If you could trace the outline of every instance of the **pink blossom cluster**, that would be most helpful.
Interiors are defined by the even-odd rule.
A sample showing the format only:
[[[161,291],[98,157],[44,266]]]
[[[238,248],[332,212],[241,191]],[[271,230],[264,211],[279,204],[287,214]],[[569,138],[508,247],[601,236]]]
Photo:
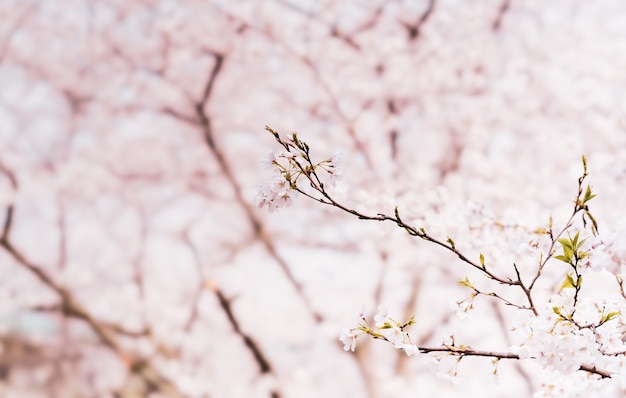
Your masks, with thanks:
[[[622,296],[614,295],[599,301],[583,297],[578,299],[574,298],[574,289],[563,289],[560,293],[553,295],[540,315],[527,317],[523,326],[514,329],[522,338],[520,342],[510,347],[511,352],[519,355],[520,359],[534,359],[544,369],[553,375],[535,395],[540,397],[555,396],[580,396],[584,393],[603,393],[607,396],[621,396],[626,390],[626,371],[624,355],[626,348],[624,337],[626,325],[622,316],[626,309],[626,304]],[[611,377],[600,377],[596,374],[576,372],[581,369],[602,369],[609,373]],[[572,379],[572,373],[580,376]]]
[[[596,271],[600,271],[604,270],[617,275],[626,275],[626,219],[622,219],[617,221],[613,228],[601,237],[597,237],[592,244],[594,249],[594,254],[589,261],[589,266]]]
[[[270,213],[277,211],[277,209],[290,206],[298,193],[295,184],[295,178],[292,183],[292,176],[297,174],[297,169],[294,168],[291,160],[295,160],[295,156],[289,152],[275,153],[269,150],[266,157],[261,160],[261,165],[267,169],[273,169],[274,175],[272,181],[268,183],[260,184],[258,190],[255,200],[256,205],[260,208],[267,207]]]
[[[420,352],[418,347],[412,341],[405,329],[414,323],[413,318],[405,323],[400,323],[391,318],[386,307],[381,305],[378,308],[378,312],[374,317],[375,326],[373,329],[369,327],[363,315],[359,314],[363,322],[356,328],[343,330],[340,335],[340,340],[344,345],[344,350],[349,351],[354,351],[356,347],[356,338],[363,334],[367,334],[375,338],[384,340],[390,343],[396,348],[404,350],[407,356],[413,356]]]
[[[345,160],[345,155],[341,152],[334,153],[330,158],[315,164],[311,163],[307,153],[297,147],[293,140],[285,141],[289,146],[289,150],[276,153],[270,150],[260,162],[263,168],[272,170],[274,175],[271,181],[259,185],[255,199],[255,203],[258,208],[267,207],[270,213],[276,212],[279,208],[288,207],[292,204],[294,199],[303,188],[297,185],[298,179],[304,175],[312,185],[317,186],[316,190],[324,191],[324,180],[334,187],[342,177]],[[326,172],[317,174],[319,169]]]

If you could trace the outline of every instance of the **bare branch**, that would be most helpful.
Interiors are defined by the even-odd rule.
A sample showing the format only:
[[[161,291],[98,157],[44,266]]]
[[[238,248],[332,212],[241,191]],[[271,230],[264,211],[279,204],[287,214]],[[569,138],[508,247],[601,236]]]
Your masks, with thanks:
[[[505,15],[509,9],[511,4],[511,0],[503,0],[498,10],[497,14],[492,23],[492,29],[495,31],[499,31],[502,25],[502,21],[503,21]]]
[[[435,0],[430,0],[425,10],[420,17],[416,23],[412,24],[402,24],[407,29],[410,42],[418,39],[420,35],[422,27],[428,20],[431,16],[434,11],[435,7]]]
[[[195,105],[196,115],[200,123],[205,142],[207,146],[219,164],[221,171],[226,177],[234,192],[236,201],[245,213],[251,225],[255,235],[263,244],[266,250],[270,255],[278,264],[293,287],[317,322],[323,321],[323,316],[315,310],[309,300],[304,293],[303,286],[295,277],[291,271],[288,264],[278,253],[273,243],[264,229],[261,222],[246,199],[244,199],[241,188],[234,175],[228,162],[222,151],[218,146],[215,139],[210,117],[206,108],[214,87],[218,75],[222,69],[222,65],[224,61],[224,56],[220,54],[214,54],[216,59],[207,81],[202,99]]]

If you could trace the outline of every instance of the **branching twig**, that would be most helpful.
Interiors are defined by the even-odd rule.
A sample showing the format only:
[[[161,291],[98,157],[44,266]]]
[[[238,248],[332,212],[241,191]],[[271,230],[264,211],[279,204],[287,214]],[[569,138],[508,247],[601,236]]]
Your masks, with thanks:
[[[509,9],[511,4],[511,0],[503,0],[499,7],[497,14],[492,23],[492,29],[495,31],[499,31],[502,25],[502,21],[503,21],[505,15]]]
[[[435,7],[435,0],[429,0],[426,10],[422,14],[416,23],[411,25],[409,24],[403,24],[406,29],[408,30],[409,40],[413,41],[419,38],[423,26],[428,20],[434,11]]]
[[[123,350],[119,344],[114,333],[116,332],[115,328],[111,328],[91,315],[86,308],[75,299],[71,292],[56,282],[43,268],[32,263],[10,242],[10,236],[15,210],[14,205],[9,205],[6,210],[5,220],[0,238],[0,245],[15,261],[19,265],[27,270],[46,286],[57,294],[60,300],[60,307],[63,313],[81,320],[86,323],[100,341],[122,359],[129,362],[129,369],[141,377],[153,390],[158,391],[173,397],[185,397],[178,390],[175,385],[161,374],[147,359],[137,358]],[[14,189],[17,189],[17,180],[13,174],[2,165],[1,170],[8,176]]]
[[[574,210],[565,225],[558,233],[554,234],[550,218],[549,229],[542,232],[550,236],[551,242],[548,255],[541,259],[536,273],[529,286],[523,282],[517,265],[513,263],[516,279],[498,276],[486,266],[484,257],[481,253],[479,262],[475,262],[458,250],[453,240],[449,238],[445,241],[436,238],[427,233],[424,228],[417,228],[405,222],[401,219],[397,206],[394,210],[393,216],[382,213],[371,215],[352,209],[338,202],[330,195],[316,170],[330,161],[315,163],[311,159],[309,146],[300,140],[295,132],[290,140],[283,140],[278,132],[266,126],[266,130],[271,133],[287,153],[279,156],[290,160],[287,168],[274,159],[273,163],[279,168],[290,188],[320,203],[335,207],[362,220],[379,221],[390,221],[406,231],[409,235],[418,237],[452,252],[463,262],[479,271],[489,279],[503,285],[520,287],[525,294],[529,305],[523,306],[512,302],[495,292],[484,293],[474,288],[467,279],[461,282],[474,290],[473,296],[481,294],[496,298],[505,304],[524,310],[531,310],[535,316],[539,315],[532,298],[531,291],[548,260],[554,256],[557,242],[568,248],[568,255],[556,256],[557,259],[570,263],[574,268],[576,280],[571,287],[577,288],[574,298],[574,309],[578,292],[580,277],[578,270],[579,260],[587,256],[586,252],[578,251],[583,242],[578,240],[578,234],[568,241],[561,237],[573,224],[576,215],[583,211],[583,223],[586,223],[585,215],[591,220],[593,233],[597,233],[597,225],[586,204],[590,200],[594,197],[589,186],[583,191],[583,183],[588,174],[585,157],[583,157],[584,174],[578,179],[578,191],[574,204]],[[470,356],[482,356],[500,359],[521,359],[517,354],[488,351],[477,351],[468,347],[451,345],[435,348],[412,346],[403,349],[411,356],[415,348],[424,353],[435,352],[445,352],[459,357]],[[597,369],[594,365],[582,364],[579,369],[599,375],[603,378],[611,377],[611,373],[602,369]],[[598,324],[580,325],[574,321],[572,313],[561,316],[564,321],[568,321],[580,329],[599,327],[611,317],[608,317]],[[397,345],[391,341],[383,334],[374,331],[362,323],[358,329],[376,339],[381,339]],[[308,192],[298,185],[297,180],[303,176],[308,182],[313,191],[317,192],[319,196]],[[415,321],[412,317],[407,324],[397,324],[398,330],[402,332],[404,328]]]
[[[55,281],[40,267],[29,262],[22,253],[9,242],[9,234],[14,210],[13,206],[8,206],[5,224],[0,241],[0,246],[6,250],[17,263],[36,276],[43,284],[51,289],[59,296],[64,313],[77,318],[85,322],[103,344],[124,359],[130,361],[130,370],[143,378],[146,383],[156,390],[169,394],[173,397],[184,397],[174,385],[157,371],[146,359],[134,358],[121,348],[110,328],[100,321],[94,318],[73,296],[70,292]]]

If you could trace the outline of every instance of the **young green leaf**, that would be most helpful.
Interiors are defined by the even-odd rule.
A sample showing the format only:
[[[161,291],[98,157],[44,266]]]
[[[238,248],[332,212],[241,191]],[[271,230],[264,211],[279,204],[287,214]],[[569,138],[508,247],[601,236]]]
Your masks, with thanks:
[[[564,250],[566,248],[570,250],[573,250],[573,246],[570,238],[561,238],[557,241],[563,246]]]
[[[596,194],[592,194],[592,192],[589,185],[588,185],[586,189],[585,195],[584,198],[583,203],[585,203],[594,198],[595,196],[596,198]]]
[[[601,321],[601,323],[604,323],[613,319],[622,314],[618,311],[613,311],[615,312],[610,312],[602,316]]]
[[[566,274],[566,277],[559,290],[560,291],[566,288],[576,288],[577,284],[573,279],[570,273]]]

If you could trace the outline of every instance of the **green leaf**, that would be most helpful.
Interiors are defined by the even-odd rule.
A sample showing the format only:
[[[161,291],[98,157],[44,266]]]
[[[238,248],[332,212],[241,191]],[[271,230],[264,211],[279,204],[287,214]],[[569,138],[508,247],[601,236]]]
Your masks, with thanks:
[[[618,311],[614,311],[606,314],[602,316],[601,322],[603,323],[611,320],[622,314]]]
[[[574,252],[578,247],[578,244],[579,232],[577,232],[574,237],[575,238],[571,239],[571,247]]]
[[[449,237],[448,236],[447,241],[450,245],[453,250],[455,250],[455,244],[453,240],[451,240],[453,239]]]
[[[598,231],[598,227],[597,222],[594,217],[593,217],[589,211],[586,211],[585,213],[589,218],[591,221],[593,226],[592,231],[595,237],[596,234],[597,236]]]
[[[571,258],[569,258],[563,255],[559,255],[554,257],[556,259],[564,262],[570,264],[571,262]]]
[[[485,258],[483,254],[481,252],[480,255],[480,263],[483,268],[485,268]]]
[[[461,285],[469,288],[474,289],[474,288],[472,284],[466,275],[465,279],[459,279],[458,282]]]
[[[583,202],[585,203],[592,199],[596,197],[596,194],[592,194],[592,192],[590,186],[588,185],[586,189],[586,190]]]
[[[566,288],[576,288],[577,284],[578,283],[575,283],[571,275],[572,274],[567,273],[566,276],[565,280],[562,284],[559,290],[560,291]]]
[[[579,251],[583,245],[586,240],[588,239],[586,238],[583,239],[579,242],[578,243],[576,247],[576,251]]]
[[[568,248],[563,247],[563,255],[570,260],[567,262],[571,262],[571,260],[573,256],[573,251]]]
[[[269,126],[265,126],[266,131],[267,131],[272,134],[277,141],[282,145],[282,141],[278,132],[277,132],[270,127]]]
[[[573,247],[570,239],[568,238],[561,238],[557,240],[563,247],[564,249],[567,248],[570,250],[573,250]]]
[[[389,329],[393,328],[393,324],[392,326],[389,322],[385,322],[381,327],[378,328],[381,329]]]

